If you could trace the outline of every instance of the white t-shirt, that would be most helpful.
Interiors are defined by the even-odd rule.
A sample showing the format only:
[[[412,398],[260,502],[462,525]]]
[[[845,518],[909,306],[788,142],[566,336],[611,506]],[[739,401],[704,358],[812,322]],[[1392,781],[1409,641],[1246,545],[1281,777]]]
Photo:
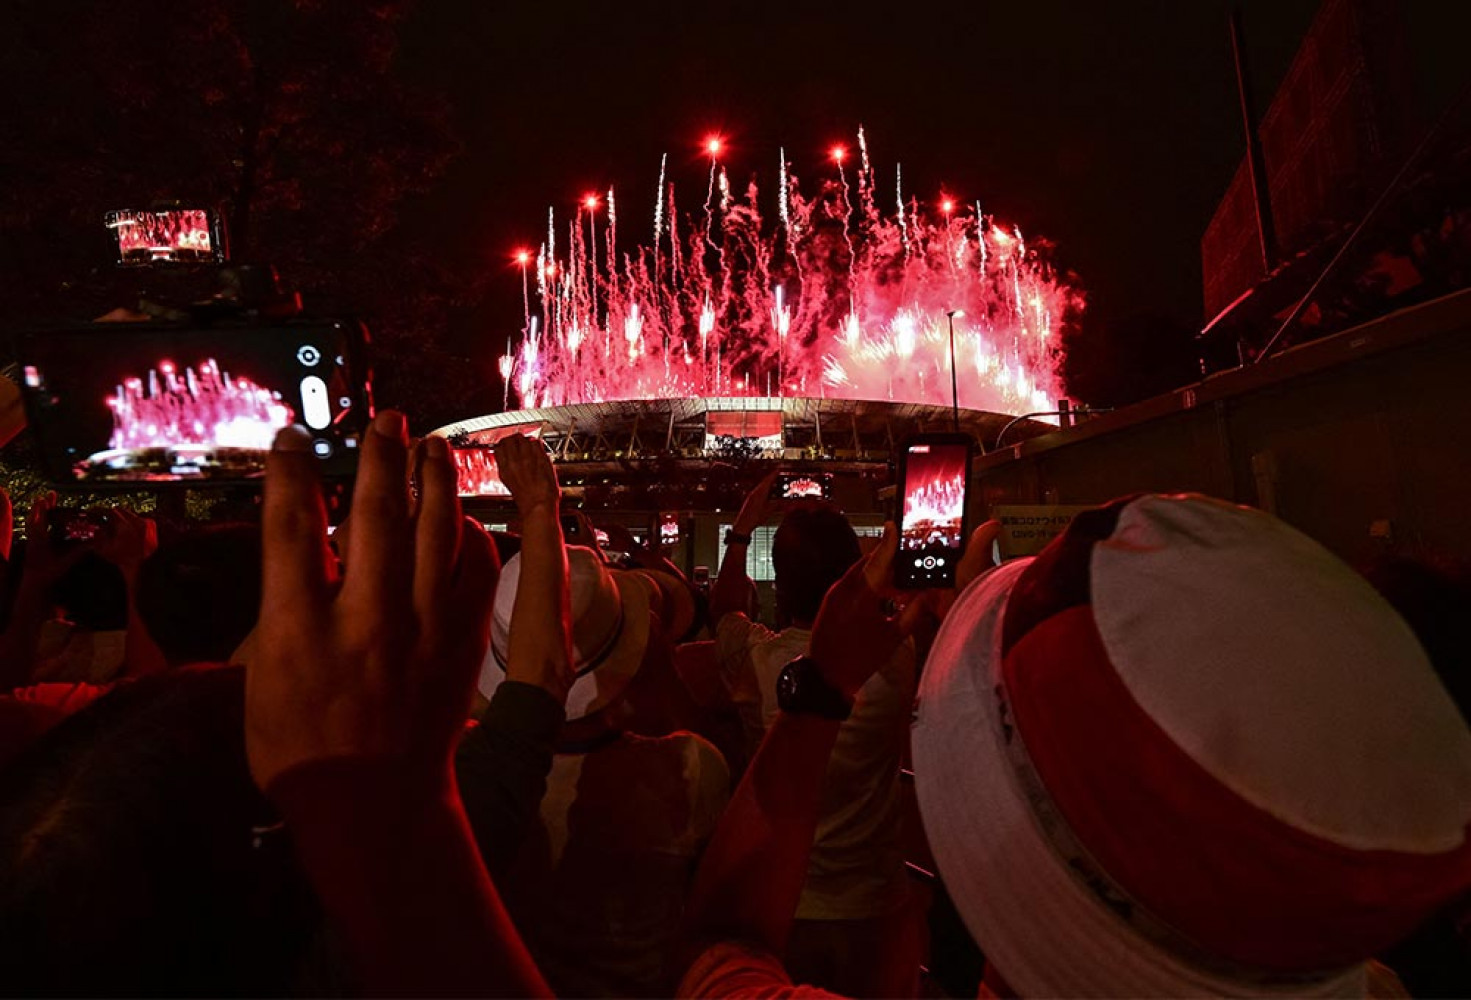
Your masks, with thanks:
[[[821,813],[797,918],[818,920],[861,919],[884,915],[902,902],[905,882],[900,833],[899,772],[916,690],[915,654],[912,644],[906,641],[860,691],[851,716],[842,724],[826,775]],[[795,626],[775,633],[737,612],[721,619],[716,633],[716,650],[722,681],[744,724],[748,751],[753,754],[777,714],[776,681],[785,664],[807,652],[812,632]]]

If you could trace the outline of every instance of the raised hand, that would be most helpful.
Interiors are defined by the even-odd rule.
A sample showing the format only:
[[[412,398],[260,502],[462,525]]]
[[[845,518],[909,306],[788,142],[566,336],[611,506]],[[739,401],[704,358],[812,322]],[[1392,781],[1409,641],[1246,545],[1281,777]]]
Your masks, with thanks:
[[[423,442],[420,501],[410,517],[406,470],[409,460],[403,416],[390,410],[379,414],[365,438],[342,582],[338,586],[326,541],[326,518],[309,438],[297,429],[283,429],[268,460],[263,520],[264,594],[255,647],[247,669],[246,744],[252,773],[262,789],[294,766],[339,757],[398,758],[437,782],[447,778],[451,751],[468,711],[474,678],[486,648],[492,594],[498,571],[494,548],[480,525],[461,515],[454,468],[445,441],[433,437]]]
[[[539,442],[520,434],[513,434],[499,441],[493,448],[501,480],[510,491],[522,518],[538,507],[551,507],[555,512],[560,498],[560,492],[555,472],[545,446]]]
[[[853,565],[826,594],[814,622],[809,653],[821,669],[826,680],[851,699],[875,671],[885,663],[905,637],[905,624],[886,615],[885,598],[892,590],[892,564],[898,548],[898,533],[893,522],[886,522],[880,544],[864,559]]]
[[[62,576],[93,547],[89,544],[77,544],[61,549],[53,544],[50,532],[50,520],[58,502],[55,491],[49,491],[38,496],[31,505],[27,519],[27,539],[23,587],[46,588]]]
[[[774,508],[771,498],[771,491],[780,472],[773,470],[761,479],[746,498],[733,524],[733,530],[738,534],[749,535],[767,520]]]
[[[157,548],[158,544],[156,523],[125,508],[109,508],[105,513],[107,525],[94,544],[94,550],[98,555],[117,566],[128,576],[135,575],[140,566]]]

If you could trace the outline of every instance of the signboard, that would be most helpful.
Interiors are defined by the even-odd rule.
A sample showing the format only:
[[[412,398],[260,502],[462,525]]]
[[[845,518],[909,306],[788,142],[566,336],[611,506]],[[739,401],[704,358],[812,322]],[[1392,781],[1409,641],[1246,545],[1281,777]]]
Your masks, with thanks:
[[[779,450],[782,446],[783,415],[781,410],[737,411],[709,411],[706,416],[705,451],[718,454],[741,453],[760,454]]]
[[[1093,505],[1074,505],[1043,504],[1039,505],[996,505],[991,508],[991,517],[1001,522],[1002,530],[997,542],[1002,559],[1006,559],[1037,554],[1054,538],[1061,534],[1079,513],[1093,509]]]

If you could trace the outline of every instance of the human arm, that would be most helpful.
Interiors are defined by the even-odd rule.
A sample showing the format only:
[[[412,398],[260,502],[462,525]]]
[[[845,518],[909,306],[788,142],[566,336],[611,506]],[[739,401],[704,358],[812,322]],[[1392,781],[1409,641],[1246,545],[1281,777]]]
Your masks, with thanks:
[[[264,586],[259,630],[246,666],[246,749],[253,778],[282,812],[305,870],[330,918],[340,927],[362,984],[370,993],[402,995],[549,994],[520,941],[481,862],[460,802],[451,762],[486,646],[496,569],[494,550],[481,527],[460,515],[453,465],[444,441],[430,438],[423,445],[421,500],[411,515],[408,503],[406,429],[401,414],[380,412],[364,442],[344,574],[339,582],[326,545],[326,517],[309,440],[295,429],[282,430],[268,459],[263,520]]]
[[[98,555],[117,566],[125,581],[128,606],[127,630],[125,638],[123,675],[133,677],[162,672],[169,667],[164,654],[144,624],[138,609],[138,582],[142,564],[158,548],[156,522],[121,507],[106,511],[107,525],[95,545]]]
[[[64,550],[53,545],[50,536],[50,518],[58,499],[53,491],[35,498],[28,514],[25,562],[6,630],[0,637],[0,692],[8,692],[27,683],[33,671],[42,628],[53,610],[50,592],[54,583],[89,550],[86,545]]]
[[[560,493],[556,476],[543,444],[521,435],[511,435],[495,445],[495,456],[503,481],[512,494],[521,522],[521,570],[511,620],[506,668],[507,680],[520,681],[542,687],[562,705],[574,680],[567,556],[559,516]]]
[[[710,624],[712,631],[718,629],[720,621],[727,614],[745,610],[751,585],[745,570],[748,544],[734,539],[725,549],[717,576],[710,593]],[[748,537],[766,520],[770,510],[770,495],[778,473],[774,471],[763,478],[746,498],[732,527],[732,534]]]
[[[501,874],[518,854],[526,830],[537,817],[558,734],[565,719],[564,702],[572,680],[567,564],[558,514],[558,490],[555,475],[543,447],[519,434],[497,446],[497,465],[520,510],[523,523],[522,568],[513,609],[505,680],[496,688],[483,719],[464,736],[454,761],[462,798],[481,856],[492,876]]]
[[[704,856],[693,887],[688,913],[697,940],[725,939],[752,942],[779,956],[784,950],[807,871],[808,858],[820,811],[822,786],[841,723],[814,715],[779,713],[750,764]],[[826,595],[817,617],[809,649],[825,680],[851,701],[866,680],[889,657],[902,638],[901,626],[884,616],[881,591],[889,577],[899,538],[889,524],[882,543],[867,559],[855,565]]]

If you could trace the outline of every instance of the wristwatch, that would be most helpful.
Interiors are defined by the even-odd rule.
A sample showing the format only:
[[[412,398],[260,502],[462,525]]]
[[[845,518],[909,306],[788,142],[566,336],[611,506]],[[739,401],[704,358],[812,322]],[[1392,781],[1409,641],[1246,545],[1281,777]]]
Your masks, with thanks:
[[[809,714],[836,721],[844,721],[850,716],[853,706],[851,701],[827,681],[815,660],[807,656],[800,656],[788,663],[778,676],[776,687],[777,702],[781,711],[794,714]]]
[[[724,536],[724,544],[728,546],[732,544],[749,545],[751,541],[751,535],[736,532],[733,528],[728,528]]]

